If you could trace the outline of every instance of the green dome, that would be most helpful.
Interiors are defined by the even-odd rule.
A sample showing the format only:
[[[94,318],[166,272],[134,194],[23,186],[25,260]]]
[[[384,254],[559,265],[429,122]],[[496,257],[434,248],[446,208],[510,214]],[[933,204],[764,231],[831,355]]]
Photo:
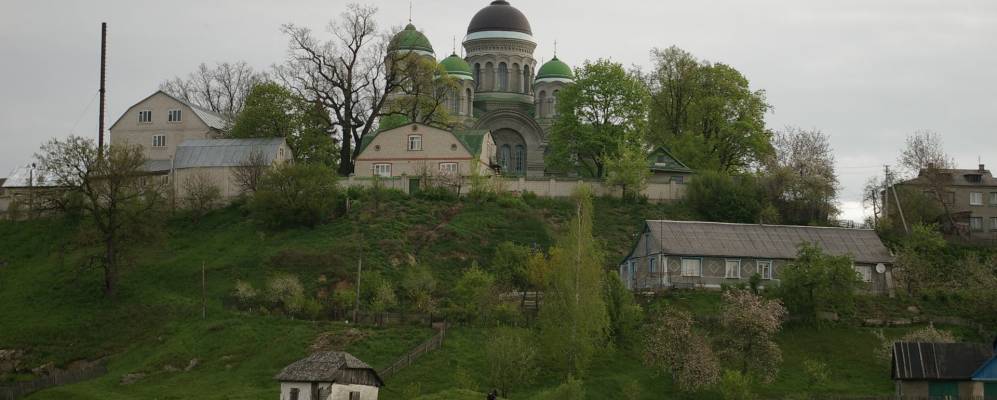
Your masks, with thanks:
[[[453,75],[459,78],[463,78],[474,79],[470,65],[463,59],[454,53],[439,63],[449,75]]]
[[[434,53],[433,47],[425,35],[418,31],[415,26],[410,23],[401,31],[393,37],[389,44],[389,51],[409,51],[422,52],[432,54]]]
[[[562,79],[573,80],[573,73],[570,67],[555,56],[555,57],[543,65],[539,70],[536,77],[537,80],[548,79]]]

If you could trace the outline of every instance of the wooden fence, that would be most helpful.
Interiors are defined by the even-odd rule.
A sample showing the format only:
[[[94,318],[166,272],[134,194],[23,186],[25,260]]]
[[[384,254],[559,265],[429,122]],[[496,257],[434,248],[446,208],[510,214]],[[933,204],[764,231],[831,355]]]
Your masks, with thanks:
[[[411,364],[422,356],[426,354],[442,347],[446,334],[446,324],[441,324],[437,334],[423,343],[417,346],[385,369],[378,371],[378,375],[384,380],[390,379],[390,377]]]
[[[72,384],[96,378],[107,374],[106,363],[102,360],[90,365],[76,370],[57,372],[48,376],[25,382],[19,382],[11,386],[6,386],[0,387],[0,400],[14,400],[38,391],[54,387]]]

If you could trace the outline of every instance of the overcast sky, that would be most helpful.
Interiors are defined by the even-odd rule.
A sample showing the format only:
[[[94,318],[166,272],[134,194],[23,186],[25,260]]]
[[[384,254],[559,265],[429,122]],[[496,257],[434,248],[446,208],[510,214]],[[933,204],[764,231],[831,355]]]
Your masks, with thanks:
[[[947,149],[962,168],[976,167],[978,157],[997,168],[997,0],[821,0],[591,1],[511,0],[529,18],[538,41],[537,60],[549,60],[557,40],[559,58],[575,66],[585,59],[610,58],[628,65],[649,65],[649,49],[676,45],[703,59],[731,64],[750,79],[753,88],[766,90],[773,109],[767,124],[775,129],[787,125],[821,129],[830,135],[842,184],[841,201],[847,218],[861,219],[859,206],[862,182],[894,161],[905,136],[918,128],[941,132]],[[162,80],[190,72],[201,62],[244,60],[262,70],[284,58],[287,41],[279,31],[280,25],[291,22],[320,30],[346,7],[347,1],[280,0],[145,1],[131,0],[5,0],[0,17],[0,175],[30,161],[40,144],[54,136],[96,135],[100,21],[109,23],[108,127],[131,105],[155,91]],[[413,23],[430,38],[440,59],[450,53],[454,36],[459,41],[475,11],[488,4],[487,0],[414,0]],[[380,8],[379,21],[385,29],[406,23],[410,3],[403,0],[371,0]]]

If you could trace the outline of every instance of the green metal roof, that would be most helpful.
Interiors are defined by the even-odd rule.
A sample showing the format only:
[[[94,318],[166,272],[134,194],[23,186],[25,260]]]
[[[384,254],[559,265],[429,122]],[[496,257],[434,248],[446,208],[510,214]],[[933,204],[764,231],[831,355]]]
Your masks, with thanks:
[[[455,53],[440,62],[440,64],[448,74],[455,75],[460,77],[473,78],[472,70],[469,64]]]
[[[484,138],[490,132],[487,130],[461,130],[452,132],[457,139],[464,145],[471,154],[476,156],[481,154]]]
[[[544,64],[539,70],[535,79],[557,78],[568,79],[573,79],[573,73],[570,67],[555,56],[554,58]]]
[[[669,172],[691,173],[693,172],[687,165],[676,159],[665,147],[660,147],[652,151],[648,156],[648,160],[652,171]]]
[[[393,37],[389,44],[389,50],[394,51],[406,50],[411,51],[416,51],[434,53],[433,47],[427,37],[416,29],[414,25],[409,23],[405,28]]]

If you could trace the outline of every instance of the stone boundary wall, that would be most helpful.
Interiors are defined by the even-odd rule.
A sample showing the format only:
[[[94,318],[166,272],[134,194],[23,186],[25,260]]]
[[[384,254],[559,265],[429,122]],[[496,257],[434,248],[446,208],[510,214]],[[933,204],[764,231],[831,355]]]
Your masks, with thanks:
[[[592,189],[594,196],[606,196],[619,197],[623,194],[619,187],[606,185],[602,180],[587,179],[504,177],[485,178],[500,191],[520,194],[529,192],[541,197],[558,198],[566,198],[571,196],[575,189],[582,185],[587,185]],[[397,190],[409,194],[414,181],[421,177],[409,177],[405,176],[376,179],[372,178],[351,176],[347,178],[341,178],[339,184],[345,187],[374,187],[375,182],[385,188]],[[686,184],[671,183],[648,183],[642,194],[653,202],[665,202],[679,200],[685,197]],[[461,194],[465,194],[471,189],[470,179],[465,177],[461,183]]]

